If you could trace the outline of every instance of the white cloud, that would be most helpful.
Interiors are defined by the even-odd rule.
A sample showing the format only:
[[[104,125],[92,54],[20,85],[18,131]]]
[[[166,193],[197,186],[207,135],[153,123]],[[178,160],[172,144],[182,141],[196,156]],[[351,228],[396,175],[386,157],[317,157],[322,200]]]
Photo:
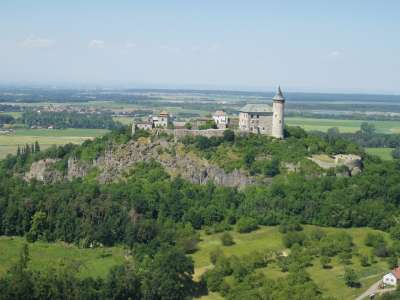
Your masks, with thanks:
[[[50,39],[44,38],[40,38],[32,36],[30,36],[21,42],[20,46],[24,48],[48,48],[54,45],[55,43],[55,41]]]
[[[341,52],[337,50],[333,50],[335,51],[330,52],[330,56],[335,57],[342,55],[341,54]]]
[[[175,53],[179,53],[183,50],[181,48],[177,47],[173,47],[166,45],[162,45],[161,44],[160,49],[164,50],[168,52]]]
[[[136,48],[137,46],[135,43],[127,41],[125,44],[125,48],[128,49]]]
[[[88,45],[89,48],[96,48],[100,49],[105,47],[105,41],[101,40],[91,40]]]

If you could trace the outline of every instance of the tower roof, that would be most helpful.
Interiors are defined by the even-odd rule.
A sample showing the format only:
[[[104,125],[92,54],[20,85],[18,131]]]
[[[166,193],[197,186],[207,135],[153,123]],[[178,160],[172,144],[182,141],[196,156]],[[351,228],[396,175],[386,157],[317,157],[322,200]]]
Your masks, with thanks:
[[[278,86],[277,92],[275,96],[272,99],[272,100],[277,101],[285,101],[285,99],[281,90],[280,86]]]

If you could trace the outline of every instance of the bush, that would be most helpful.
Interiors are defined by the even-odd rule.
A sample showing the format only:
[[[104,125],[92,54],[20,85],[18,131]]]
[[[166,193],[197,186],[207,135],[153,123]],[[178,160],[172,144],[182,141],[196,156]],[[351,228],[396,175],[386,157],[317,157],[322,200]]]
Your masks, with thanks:
[[[359,260],[360,260],[360,264],[362,267],[366,267],[370,265],[369,261],[368,256],[364,255],[360,255]]]
[[[295,222],[284,222],[279,226],[279,230],[281,233],[285,233],[295,231],[302,231],[303,229],[303,227],[299,224],[301,223]]]
[[[380,234],[372,233],[368,233],[364,241],[365,245],[371,247],[376,247],[380,244],[386,243],[385,242],[384,237]]]
[[[344,276],[345,284],[350,287],[359,287],[360,285],[360,283],[357,275],[354,270],[350,268],[346,268],[345,271]]]
[[[235,139],[235,135],[234,131],[228,129],[224,131],[223,136],[223,140],[227,142],[233,142]]]
[[[207,288],[212,292],[218,292],[223,282],[224,275],[216,270],[208,270],[203,276],[204,279],[207,285]]]
[[[238,221],[237,226],[237,231],[241,233],[247,233],[255,230],[258,228],[258,224],[256,220],[254,218],[248,217],[243,217]]]
[[[320,263],[322,268],[326,269],[330,267],[331,258],[327,256],[321,256],[320,259]]]
[[[217,248],[213,250],[210,253],[210,260],[212,264],[216,265],[217,262],[219,258],[224,256],[224,255],[223,251],[219,248]]]
[[[398,267],[398,260],[397,256],[390,256],[387,260],[388,265],[389,269],[393,269]]]
[[[296,244],[300,245],[304,245],[305,239],[306,241],[306,235],[302,232],[289,232],[283,236],[283,245],[284,243],[285,247],[290,248],[294,245]]]
[[[234,241],[232,235],[227,232],[226,232],[221,235],[221,239],[222,245],[226,246],[230,246],[234,244]]]

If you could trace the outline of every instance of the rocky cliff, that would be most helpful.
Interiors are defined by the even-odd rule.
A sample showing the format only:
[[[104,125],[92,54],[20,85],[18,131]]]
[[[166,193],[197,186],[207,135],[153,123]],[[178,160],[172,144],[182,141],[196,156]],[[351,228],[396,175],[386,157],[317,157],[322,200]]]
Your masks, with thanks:
[[[69,159],[66,174],[63,175],[54,171],[52,167],[57,161],[48,159],[39,161],[32,164],[30,171],[25,174],[25,180],[35,179],[47,182],[52,182],[64,179],[72,179],[78,177],[84,177],[91,169],[96,168],[98,172],[97,179],[103,183],[108,183],[122,177],[125,172],[131,168],[138,162],[156,160],[173,176],[179,175],[189,181],[201,184],[211,181],[219,185],[235,187],[242,187],[256,182],[256,178],[247,174],[245,171],[238,170],[228,173],[221,168],[199,157],[193,153],[186,153],[182,144],[159,140],[152,142],[148,139],[142,139],[138,141],[132,141],[126,144],[116,146],[94,161],[90,162],[84,162],[74,159]]]

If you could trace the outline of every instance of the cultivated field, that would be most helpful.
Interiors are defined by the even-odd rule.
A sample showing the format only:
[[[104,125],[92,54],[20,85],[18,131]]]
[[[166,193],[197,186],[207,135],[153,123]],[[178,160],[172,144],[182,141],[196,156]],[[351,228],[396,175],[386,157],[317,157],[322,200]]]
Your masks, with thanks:
[[[304,118],[289,117],[286,119],[286,123],[291,126],[299,126],[303,128],[308,131],[313,130],[326,131],[330,128],[335,127],[339,128],[340,132],[355,132],[359,130],[360,126],[363,122],[367,122],[375,125],[377,132],[390,134],[391,133],[400,133],[400,122],[396,121],[376,121],[354,120],[330,119]]]
[[[8,135],[0,135],[0,158],[4,158],[8,154],[15,154],[18,145],[22,146],[26,144],[31,144],[38,140],[42,150],[54,145],[61,145],[71,143],[79,144],[88,139],[91,139],[105,134],[109,130],[99,129],[71,129],[55,129],[51,130],[45,129],[16,129],[15,133]]]

